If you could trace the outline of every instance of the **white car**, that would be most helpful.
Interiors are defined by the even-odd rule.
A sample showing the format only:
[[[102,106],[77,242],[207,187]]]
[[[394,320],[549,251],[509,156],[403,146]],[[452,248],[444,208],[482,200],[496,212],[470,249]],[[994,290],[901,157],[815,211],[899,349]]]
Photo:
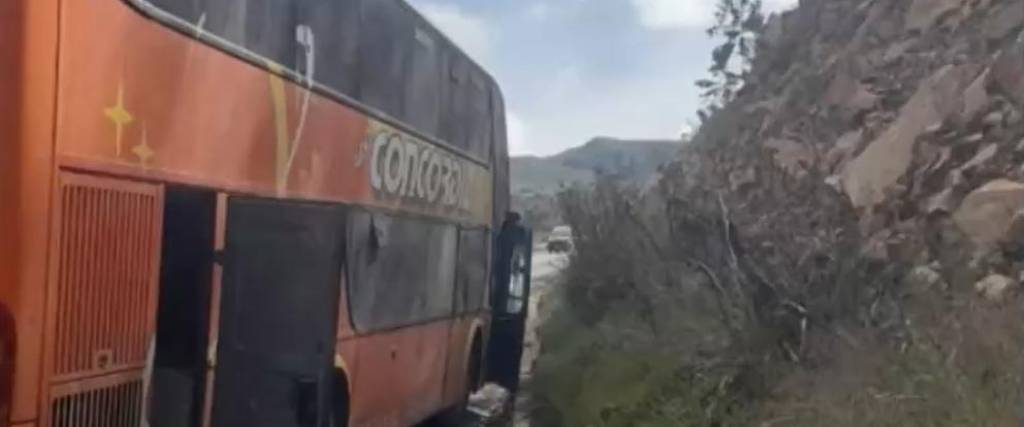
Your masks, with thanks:
[[[554,228],[547,238],[546,245],[547,250],[552,253],[563,252],[569,252],[572,248],[572,232],[570,227],[562,225]]]

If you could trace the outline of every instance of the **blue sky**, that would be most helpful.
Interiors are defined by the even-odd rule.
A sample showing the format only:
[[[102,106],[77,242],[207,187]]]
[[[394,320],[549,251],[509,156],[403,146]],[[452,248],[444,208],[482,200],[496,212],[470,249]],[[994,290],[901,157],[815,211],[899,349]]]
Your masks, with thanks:
[[[693,82],[705,75],[714,43],[704,32],[712,20],[715,0],[409,0],[417,8],[495,76],[502,88],[507,102],[511,151],[515,154],[549,155],[580,144],[597,135],[627,138],[677,138],[694,119],[701,102]],[[779,10],[792,6],[797,0],[766,0],[766,9]]]

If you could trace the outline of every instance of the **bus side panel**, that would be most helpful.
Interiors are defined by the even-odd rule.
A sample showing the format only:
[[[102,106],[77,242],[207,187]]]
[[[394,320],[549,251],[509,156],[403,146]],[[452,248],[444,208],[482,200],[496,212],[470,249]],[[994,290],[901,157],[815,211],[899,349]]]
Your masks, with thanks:
[[[354,339],[350,346],[355,347],[357,352],[358,368],[353,372],[351,402],[351,420],[353,426],[398,427],[400,422],[401,400],[403,392],[399,382],[402,376],[397,372],[398,352],[401,342],[401,331],[364,336]]]
[[[448,349],[446,345],[452,320],[444,320],[410,328],[406,332],[409,341],[415,344],[409,356],[409,364],[405,366],[409,392],[406,396],[405,405],[405,422],[409,424],[421,421],[439,411],[443,408],[443,392]]]
[[[448,353],[443,402],[443,407],[452,407],[461,403],[465,397],[469,379],[468,372],[475,316],[467,315],[452,320],[451,331],[448,341]]]
[[[447,339],[451,320],[442,320],[364,336],[356,339],[359,365],[353,386],[353,425],[360,426],[365,425],[379,427],[412,425],[443,409],[443,393],[447,355]]]
[[[37,417],[41,360],[46,275],[50,192],[53,173],[53,137],[57,47],[57,0],[7,0],[0,3],[0,102],[0,225],[0,235],[5,241],[0,250],[0,309],[12,315],[17,328],[13,332],[17,337],[12,398],[11,419],[16,422],[33,420]]]

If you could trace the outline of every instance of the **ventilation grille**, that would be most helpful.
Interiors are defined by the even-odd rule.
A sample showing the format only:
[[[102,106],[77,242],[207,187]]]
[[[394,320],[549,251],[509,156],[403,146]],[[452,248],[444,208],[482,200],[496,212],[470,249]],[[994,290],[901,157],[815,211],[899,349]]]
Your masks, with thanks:
[[[124,382],[108,384],[51,399],[50,427],[139,427],[142,414],[142,398],[143,388],[142,381],[137,379]]]
[[[162,202],[162,194],[158,186],[69,174],[62,176],[61,202],[60,261],[56,296],[53,380],[60,381],[144,366],[154,311]]]

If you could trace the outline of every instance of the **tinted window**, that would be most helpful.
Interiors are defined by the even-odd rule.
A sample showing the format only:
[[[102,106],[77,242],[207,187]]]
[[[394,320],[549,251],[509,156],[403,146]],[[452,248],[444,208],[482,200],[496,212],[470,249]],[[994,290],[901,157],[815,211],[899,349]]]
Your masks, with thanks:
[[[489,93],[483,75],[475,74],[471,80],[469,100],[469,114],[466,124],[468,128],[469,144],[465,149],[482,159],[487,159],[490,155],[490,149],[492,144],[491,133],[492,122]]]
[[[425,28],[416,28],[413,47],[411,54],[406,85],[404,112],[404,118],[410,125],[431,135],[437,135],[440,129],[441,107],[441,93],[445,88],[443,74],[443,58],[438,48],[439,41],[434,33]]]
[[[301,18],[311,29],[314,35],[315,69],[315,80],[338,92],[354,97],[358,96],[358,76],[361,11],[359,2],[353,1],[321,0],[306,0],[301,3],[302,9]]]
[[[490,95],[492,84],[474,64],[400,0],[127,0],[132,2],[149,3],[186,21],[206,34],[212,34],[248,51],[285,67],[302,77],[312,75],[316,82],[338,93],[344,94],[388,115],[427,135],[443,140],[484,160],[489,160],[494,136]],[[199,33],[192,27],[188,33]]]
[[[404,12],[396,2],[386,1],[364,1],[362,15],[362,43],[360,49],[359,80],[359,99],[371,106],[397,117],[401,117],[403,88],[405,62],[412,51],[413,29],[404,23],[402,17]]]
[[[450,88],[446,95],[445,116],[445,127],[442,135],[444,139],[453,145],[468,151],[470,144],[469,137],[470,129],[467,123],[470,117],[471,99],[469,69],[469,63],[463,58],[453,57],[450,63],[448,73]]]
[[[403,326],[452,315],[454,296],[457,235],[456,226],[417,219],[390,216],[365,212],[354,212],[350,217],[348,242],[349,292],[352,315],[358,330],[369,331]]]

